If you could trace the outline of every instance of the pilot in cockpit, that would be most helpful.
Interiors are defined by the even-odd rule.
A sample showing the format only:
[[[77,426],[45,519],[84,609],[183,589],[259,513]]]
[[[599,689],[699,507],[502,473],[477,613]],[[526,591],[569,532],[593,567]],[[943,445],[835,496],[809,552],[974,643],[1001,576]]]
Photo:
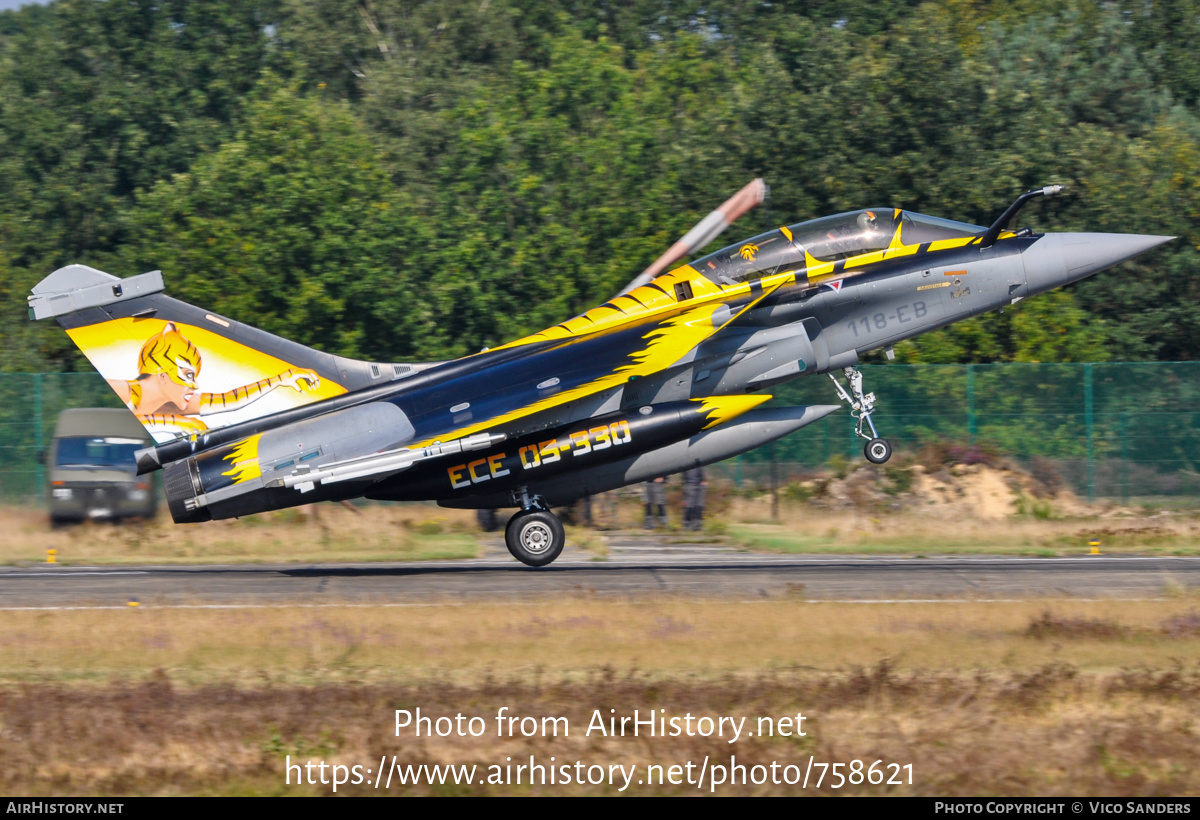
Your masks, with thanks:
[[[875,246],[881,233],[881,228],[876,212],[867,209],[856,216],[853,222],[848,221],[827,231],[824,253],[836,258],[844,258],[858,254],[867,248]]]

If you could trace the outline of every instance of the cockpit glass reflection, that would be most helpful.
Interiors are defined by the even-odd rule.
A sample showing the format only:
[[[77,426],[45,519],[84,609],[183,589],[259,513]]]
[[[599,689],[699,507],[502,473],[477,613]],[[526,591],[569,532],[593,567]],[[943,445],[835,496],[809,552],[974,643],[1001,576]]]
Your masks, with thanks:
[[[804,248],[814,258],[820,261],[834,261],[888,248],[895,232],[895,210],[890,208],[877,208],[850,212],[794,225],[791,229],[796,243]]]
[[[735,245],[724,248],[693,263],[693,267],[714,281],[724,284],[732,284],[758,279],[782,271],[804,267],[803,253],[780,230],[776,229]]]
[[[808,221],[764,233],[701,258],[691,265],[715,283],[728,285],[757,280],[775,273],[805,269],[808,256],[820,262],[837,261],[887,249],[898,244],[912,246],[939,240],[978,236],[986,230],[980,226],[888,208],[869,208]]]

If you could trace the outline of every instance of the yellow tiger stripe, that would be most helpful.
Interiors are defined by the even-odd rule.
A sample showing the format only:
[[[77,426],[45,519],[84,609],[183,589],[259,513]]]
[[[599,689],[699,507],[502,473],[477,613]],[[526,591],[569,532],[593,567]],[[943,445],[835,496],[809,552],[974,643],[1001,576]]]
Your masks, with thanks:
[[[629,354],[631,362],[578,387],[558,393],[507,413],[450,431],[408,446],[415,449],[432,444],[435,440],[448,441],[467,436],[623,385],[632,379],[652,375],[671,366],[693,348],[726,327],[794,277],[787,275],[772,276],[770,287],[765,280],[762,292],[718,326],[711,321],[716,310],[724,302],[713,299],[696,305],[666,318],[643,336],[647,343],[643,349]]]
[[[138,421],[148,427],[153,426],[165,428],[172,428],[182,432],[204,432],[209,429],[207,424],[203,421],[194,417],[172,414],[135,414]]]
[[[950,239],[938,240],[929,243],[929,252],[947,249],[962,247],[970,243],[974,237],[959,237]]]
[[[773,395],[733,395],[731,396],[716,396],[691,400],[700,404],[696,412],[709,414],[709,421],[702,429],[707,430],[727,422],[760,405],[771,399]]]
[[[919,245],[901,245],[894,248],[890,248],[885,251],[885,258],[889,259],[916,254],[919,249]]]
[[[506,344],[497,349],[520,346],[534,342],[580,336],[638,318],[668,313],[680,307],[673,291],[676,283],[689,282],[696,304],[714,298],[732,297],[751,290],[748,282],[727,285],[713,282],[691,265],[686,264],[661,275],[651,282],[612,300],[610,305],[598,306],[561,324]],[[920,244],[907,245],[902,242],[902,209],[894,209],[894,218],[897,223],[887,248],[848,258],[843,265],[843,269],[863,268],[884,260],[913,255],[920,251]],[[835,275],[835,261],[819,261],[805,248],[804,268],[762,279],[763,289],[774,288],[801,275],[811,281]],[[935,251],[966,246],[975,240],[972,236],[930,242],[929,251]],[[794,239],[791,230],[781,226],[780,232],[789,239]],[[1014,232],[1004,231],[1000,238],[1012,237]]]
[[[846,260],[844,267],[846,269],[872,264],[882,261],[885,257],[885,251],[880,250],[866,253],[855,257],[851,257]]]

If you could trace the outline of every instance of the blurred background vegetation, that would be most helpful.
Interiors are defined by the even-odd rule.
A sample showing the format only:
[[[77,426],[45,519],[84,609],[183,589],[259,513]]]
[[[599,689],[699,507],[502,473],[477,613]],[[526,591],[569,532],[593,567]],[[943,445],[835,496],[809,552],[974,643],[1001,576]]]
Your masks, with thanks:
[[[803,1],[341,0],[56,0],[0,15],[0,371],[89,370],[54,323],[28,323],[23,306],[30,287],[58,266],[79,262],[123,276],[162,268],[171,294],[331,352],[382,361],[455,357],[552,324],[611,295],[702,216],[753,176],[766,178],[772,198],[723,238],[863,206],[892,205],[987,225],[1022,189],[1065,182],[1069,196],[1036,204],[1022,218],[1035,228],[1173,234],[1183,238],[1149,257],[1070,288],[897,346],[901,361],[921,364],[1200,359],[1200,59],[1200,0]]]

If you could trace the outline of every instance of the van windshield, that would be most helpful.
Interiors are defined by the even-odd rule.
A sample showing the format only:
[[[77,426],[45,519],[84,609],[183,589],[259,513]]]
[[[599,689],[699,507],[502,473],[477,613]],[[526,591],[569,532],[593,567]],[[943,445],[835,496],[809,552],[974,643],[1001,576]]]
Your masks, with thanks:
[[[57,444],[55,466],[68,468],[75,467],[126,468],[132,470],[135,465],[134,451],[146,445],[141,439],[122,437],[68,437],[58,439]]]

